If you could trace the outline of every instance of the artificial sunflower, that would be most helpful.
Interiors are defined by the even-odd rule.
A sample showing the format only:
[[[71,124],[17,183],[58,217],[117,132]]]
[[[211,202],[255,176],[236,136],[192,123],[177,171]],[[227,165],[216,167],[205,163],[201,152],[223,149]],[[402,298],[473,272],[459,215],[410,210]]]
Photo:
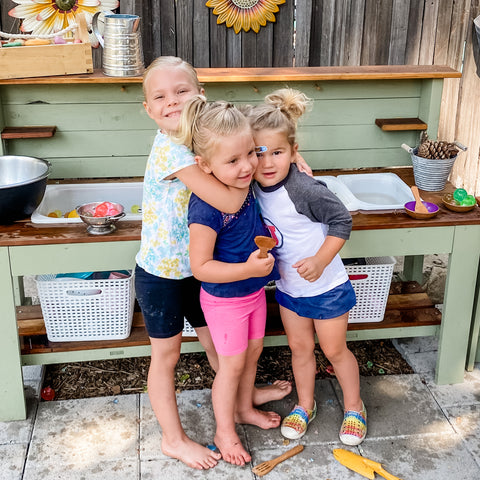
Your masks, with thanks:
[[[246,31],[252,30],[257,34],[261,26],[265,26],[267,21],[276,22],[274,13],[279,11],[278,5],[284,4],[286,0],[208,0],[205,5],[214,9],[213,14],[218,15],[217,24],[225,22],[227,27],[233,27],[236,34],[238,34],[242,28]]]
[[[76,23],[75,18],[76,13],[83,12],[85,16],[87,23],[90,26],[94,14],[99,11],[110,13],[119,6],[119,0],[12,0],[18,5],[9,11],[10,16],[23,19],[20,30],[23,32],[30,32],[34,35],[46,35],[60,31],[72,24]],[[90,35],[90,39],[93,46],[99,45],[94,35]]]

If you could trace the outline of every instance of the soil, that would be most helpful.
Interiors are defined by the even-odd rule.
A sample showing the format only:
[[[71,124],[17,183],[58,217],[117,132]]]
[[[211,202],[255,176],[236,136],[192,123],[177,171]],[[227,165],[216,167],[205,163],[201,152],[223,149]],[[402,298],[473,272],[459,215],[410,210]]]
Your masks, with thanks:
[[[55,400],[75,399],[147,392],[147,379],[150,357],[135,358],[48,365],[46,369],[43,387],[50,386],[55,392]],[[390,340],[352,341],[348,346],[358,360],[361,376],[369,376],[399,374],[413,374],[413,370],[394,346]],[[204,353],[189,353],[181,355],[176,372],[176,387],[178,392],[184,390],[207,389],[211,388],[214,376]],[[288,347],[267,347],[263,352],[258,363],[257,384],[266,384],[278,379],[294,380],[291,368],[291,355]],[[315,351],[317,362],[317,378],[326,378],[331,376],[327,369],[329,363],[319,348]]]

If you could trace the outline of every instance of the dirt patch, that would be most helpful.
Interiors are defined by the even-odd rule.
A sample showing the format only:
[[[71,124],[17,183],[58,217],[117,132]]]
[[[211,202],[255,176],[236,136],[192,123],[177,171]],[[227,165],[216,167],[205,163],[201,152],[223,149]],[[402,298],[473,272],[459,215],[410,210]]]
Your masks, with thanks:
[[[135,358],[47,365],[43,387],[49,386],[55,390],[55,399],[60,400],[86,398],[147,392],[147,379],[150,357]],[[415,373],[390,340],[372,340],[366,341],[349,342],[349,347],[357,359],[361,376],[370,376]],[[211,388],[214,374],[204,353],[182,354],[176,370],[176,387],[178,391]],[[266,347],[263,352],[258,363],[257,383],[270,383],[277,379],[293,380],[290,351],[288,347]],[[329,363],[319,348],[315,351],[317,362],[317,378],[326,378],[331,375],[326,371]]]

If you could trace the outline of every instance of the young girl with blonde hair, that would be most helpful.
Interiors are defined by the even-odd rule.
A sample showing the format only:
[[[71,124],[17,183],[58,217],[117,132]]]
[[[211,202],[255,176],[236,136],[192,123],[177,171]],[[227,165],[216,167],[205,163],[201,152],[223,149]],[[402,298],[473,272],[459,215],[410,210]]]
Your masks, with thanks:
[[[356,303],[355,295],[338,252],[349,237],[352,223],[350,214],[336,196],[327,189],[326,185],[292,168],[292,159],[296,158],[298,146],[295,139],[298,118],[306,111],[309,101],[303,93],[289,89],[281,89],[267,96],[264,104],[251,108],[249,115],[257,150],[258,166],[255,175],[255,192],[265,223],[274,230],[277,241],[275,252],[281,277],[276,283],[276,295],[292,355],[292,365],[299,402],[282,422],[281,431],[289,439],[300,439],[306,432],[309,423],[315,418],[317,410],[314,394],[316,366],[314,351],[316,332],[320,346],[333,367],[343,393],[344,418],[340,431],[340,440],[346,445],[359,445],[366,436],[366,410],[361,399],[358,363],[346,344],[346,335],[349,311]]]
[[[198,165],[206,173],[212,174],[224,184],[243,192],[246,196],[245,203],[233,214],[228,214],[208,204],[193,194],[190,200],[188,217],[190,232],[190,262],[193,274],[202,281],[200,300],[217,353],[219,366],[212,386],[212,402],[217,425],[215,443],[225,460],[235,465],[243,465],[250,461],[251,457],[242,444],[235,429],[235,423],[252,424],[264,429],[275,428],[280,425],[280,416],[273,412],[264,412],[253,407],[252,396],[258,358],[262,350],[266,319],[266,302],[264,285],[278,277],[272,254],[262,259],[254,240],[256,236],[269,234],[261,220],[250,185],[257,165],[254,142],[248,121],[244,115],[232,105],[226,102],[207,103],[203,96],[193,97],[186,105],[182,117],[179,142],[189,146],[195,154]]]

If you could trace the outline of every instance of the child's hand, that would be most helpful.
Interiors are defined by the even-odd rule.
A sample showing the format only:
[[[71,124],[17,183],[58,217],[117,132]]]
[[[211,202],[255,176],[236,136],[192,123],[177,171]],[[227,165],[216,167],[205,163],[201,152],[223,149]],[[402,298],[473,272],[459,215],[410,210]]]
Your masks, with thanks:
[[[324,270],[326,265],[321,262],[318,257],[312,256],[301,260],[292,265],[292,267],[297,269],[298,274],[304,279],[310,282],[316,281],[322,274]]]
[[[306,162],[302,156],[297,152],[296,155],[295,162],[299,171],[305,173],[311,177],[313,177],[313,173],[311,168]]]
[[[262,277],[266,276],[271,273],[274,265],[275,260],[272,254],[269,252],[267,258],[259,258],[260,249],[259,249],[252,252],[249,257],[246,263],[249,273],[249,277]]]

